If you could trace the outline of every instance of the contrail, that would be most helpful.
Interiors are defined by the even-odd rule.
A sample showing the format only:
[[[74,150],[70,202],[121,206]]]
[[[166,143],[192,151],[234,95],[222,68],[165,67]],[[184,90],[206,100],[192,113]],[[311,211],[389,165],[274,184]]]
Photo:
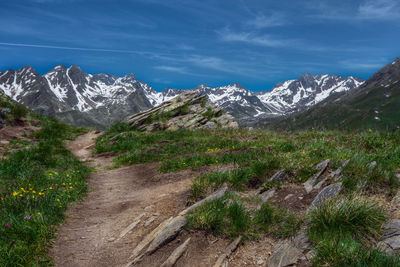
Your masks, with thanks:
[[[16,43],[0,42],[0,45],[7,46],[27,47],[42,48],[54,49],[71,50],[85,51],[102,52],[122,53],[137,54],[154,54],[150,52],[137,51],[133,50],[127,50],[107,49],[94,48],[76,47],[60,46],[44,45],[28,44],[20,43]]]

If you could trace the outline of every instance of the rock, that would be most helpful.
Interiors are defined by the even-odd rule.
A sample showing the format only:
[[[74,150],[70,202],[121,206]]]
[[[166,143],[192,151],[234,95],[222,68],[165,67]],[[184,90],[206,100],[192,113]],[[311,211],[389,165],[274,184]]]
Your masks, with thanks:
[[[263,265],[264,263],[265,262],[261,259],[257,260],[256,264],[257,262],[257,265]]]
[[[378,162],[375,161],[371,162],[367,164],[367,168],[371,169],[371,170],[375,168],[377,164],[377,163]]]
[[[273,254],[272,255],[269,262],[269,267],[282,267],[292,265],[296,263],[303,254],[302,250],[295,247],[291,241],[285,240],[286,241],[281,241],[276,247]]]
[[[292,197],[293,195],[294,194],[289,194],[283,199],[286,200]]]
[[[149,218],[144,224],[145,227],[149,226],[152,222],[153,223],[156,218],[156,216],[153,216]]]
[[[342,165],[342,166],[337,169],[334,174],[335,177],[339,177],[341,174],[343,170],[347,165],[350,161],[351,160],[346,160]]]
[[[9,143],[9,141],[5,140],[0,140],[0,145],[8,145]],[[1,123],[0,126],[1,128]]]
[[[268,190],[260,194],[261,199],[262,203],[265,203],[268,199],[272,198],[276,190],[274,188],[269,190]]]
[[[279,171],[274,174],[269,180],[273,182],[280,182],[285,180],[285,170],[283,169]]]
[[[11,112],[9,108],[3,108],[1,111],[0,115],[3,116],[4,116],[10,113]]]
[[[317,207],[321,205],[324,201],[330,198],[336,197],[339,193],[340,192],[342,187],[342,183],[338,183],[330,185],[329,185],[322,189],[314,199],[312,203],[311,204],[311,208]]]
[[[311,245],[309,240],[307,236],[306,229],[307,228],[303,227],[292,240],[285,240],[281,241],[277,244],[271,257],[269,263],[268,267],[282,267],[296,264],[301,258],[305,258],[307,254],[306,252],[310,249]]]
[[[190,236],[185,242],[175,249],[172,253],[168,258],[160,267],[170,267],[174,266],[176,262],[182,255],[186,250],[191,239]]]
[[[237,122],[233,121],[232,121],[228,123],[226,127],[227,128],[239,128],[239,124]]]
[[[395,236],[400,235],[400,220],[398,219],[389,219],[383,227],[384,233],[382,237],[383,237],[383,239],[389,238]]]
[[[203,128],[214,129],[218,127],[227,128],[238,128],[238,124],[230,114],[222,114],[222,110],[214,106],[211,102],[207,100],[207,97],[202,95],[198,92],[187,90],[187,91],[174,98],[146,111],[132,115],[125,119],[127,123],[141,131],[153,132],[154,131],[188,129],[198,129]]]
[[[215,122],[209,121],[208,122],[204,124],[204,128],[208,128],[213,129],[217,128],[217,124]]]
[[[383,241],[384,243],[388,245],[391,250],[393,250],[393,252],[396,252],[400,250],[400,236],[394,236],[389,238],[388,238]]]
[[[329,164],[330,160],[328,159],[316,165],[316,169],[317,169],[320,171],[317,173],[303,184],[307,193],[310,193],[314,188],[314,186],[322,174],[327,168]]]

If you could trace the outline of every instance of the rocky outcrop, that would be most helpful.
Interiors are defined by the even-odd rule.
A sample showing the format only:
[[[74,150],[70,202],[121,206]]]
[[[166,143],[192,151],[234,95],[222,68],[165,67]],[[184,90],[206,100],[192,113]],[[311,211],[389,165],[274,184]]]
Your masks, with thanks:
[[[196,129],[207,128],[211,129],[216,128],[237,128],[238,124],[231,115],[223,113],[222,109],[216,107],[208,100],[206,96],[202,95],[198,92],[190,91],[186,91],[178,96],[155,107],[143,112],[135,114],[127,118],[126,121],[133,127],[143,131],[173,130],[184,129]]]

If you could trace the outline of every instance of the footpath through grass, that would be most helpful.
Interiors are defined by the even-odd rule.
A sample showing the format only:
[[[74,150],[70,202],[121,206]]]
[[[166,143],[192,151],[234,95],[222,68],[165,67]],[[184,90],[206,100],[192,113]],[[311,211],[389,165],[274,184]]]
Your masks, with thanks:
[[[114,161],[116,166],[160,161],[160,172],[173,172],[189,168],[196,169],[205,166],[230,165],[228,169],[205,173],[195,178],[188,201],[193,202],[203,198],[226,182],[232,191],[227,193],[224,197],[204,204],[188,214],[188,223],[187,227],[207,231],[230,238],[242,235],[245,241],[265,235],[280,239],[294,236],[303,224],[307,226],[308,234],[316,253],[313,263],[316,266],[400,266],[400,259],[396,256],[390,256],[375,247],[381,236],[381,227],[387,218],[385,209],[368,197],[376,195],[389,199],[396,193],[399,187],[399,182],[394,174],[400,172],[400,132],[377,132],[370,130],[353,133],[337,131],[319,131],[279,132],[264,130],[247,131],[243,129],[231,130],[186,130],[143,133],[132,130],[127,124],[119,123],[112,127],[99,138],[95,149],[96,153],[113,152],[118,154]],[[273,202],[268,201],[262,204],[260,197],[242,197],[241,192],[245,195],[255,189],[266,190],[273,188],[277,190],[285,186],[299,186],[318,171],[313,166],[329,158],[329,172],[333,172],[349,160],[339,179],[342,183],[343,189],[339,197],[310,212],[294,210],[282,207]],[[266,180],[281,169],[285,169],[285,180],[273,182]]]
[[[87,186],[85,179],[90,170],[75,158],[64,147],[64,140],[74,138],[86,130],[63,124],[54,119],[39,117],[41,130],[33,134],[33,137],[39,139],[37,143],[11,153],[7,159],[0,160],[0,266],[43,266],[52,265],[52,261],[47,254],[47,247],[52,238],[56,225],[62,222],[64,213],[69,203],[82,197],[87,191]]]

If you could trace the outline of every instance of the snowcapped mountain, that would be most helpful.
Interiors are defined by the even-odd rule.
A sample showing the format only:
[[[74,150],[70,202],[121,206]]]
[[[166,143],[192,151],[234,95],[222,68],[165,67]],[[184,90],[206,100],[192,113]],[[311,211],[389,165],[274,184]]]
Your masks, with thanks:
[[[335,75],[313,75],[306,73],[296,80],[289,80],[282,83],[278,83],[272,90],[268,91],[254,92],[247,89],[238,83],[220,87],[212,88],[202,84],[190,90],[198,91],[203,94],[208,96],[211,102],[224,109],[242,123],[253,123],[262,118],[270,118],[284,115],[310,107],[320,102],[333,94],[350,90],[360,86],[363,82],[362,80],[351,76],[347,78]],[[171,97],[178,95],[183,90],[175,89],[167,89],[162,92]]]
[[[282,83],[278,83],[270,92],[263,92],[258,94],[259,99],[266,105],[274,107],[277,112],[281,114],[285,114],[312,106],[320,102],[328,97],[332,94],[351,90],[359,86],[363,83],[363,80],[351,76],[347,78],[335,75],[329,75],[327,74],[314,76],[305,72],[298,80],[289,80]]]
[[[100,127],[105,127],[114,121],[119,120],[127,116],[147,109],[159,103],[157,94],[150,86],[143,82],[138,81],[133,74],[128,74],[122,77],[115,76],[107,74],[85,74],[78,66],[73,65],[68,68],[60,64],[41,77],[34,69],[28,66],[16,71],[10,70],[4,72],[0,72],[0,89],[4,91],[6,95],[38,112],[59,117],[65,121],[71,123]]]
[[[75,65],[68,67],[58,65],[43,76],[39,75],[32,67],[27,66],[19,70],[8,70],[0,73],[0,89],[15,100],[29,107],[38,112],[59,117],[66,122],[103,128],[115,121],[120,120],[129,115],[151,108],[180,94],[185,89],[173,89],[169,88],[157,93],[150,85],[140,81],[132,74],[128,74],[122,77],[103,73],[97,74],[87,74]],[[251,121],[256,121],[260,118],[274,117],[283,115],[312,106],[334,93],[350,90],[362,84],[362,80],[352,77],[345,78],[333,75],[317,75],[305,74],[296,80],[291,80],[277,84],[270,92],[252,92],[238,83],[220,87],[212,88],[203,84],[191,89],[205,95],[217,106],[224,109],[238,120],[244,124]]]

